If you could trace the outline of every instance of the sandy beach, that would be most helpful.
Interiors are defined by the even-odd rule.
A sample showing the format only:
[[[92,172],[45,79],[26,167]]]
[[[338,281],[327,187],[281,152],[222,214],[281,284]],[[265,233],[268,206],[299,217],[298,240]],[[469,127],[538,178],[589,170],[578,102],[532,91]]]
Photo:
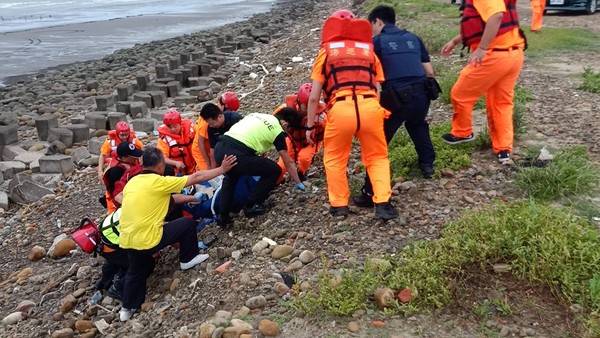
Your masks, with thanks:
[[[274,1],[252,0],[247,2],[209,7],[207,11],[183,14],[157,15],[147,15],[100,21],[5,33],[0,33],[0,57],[3,61],[3,65],[0,69],[0,83],[12,84],[45,68],[98,58],[120,49],[131,47],[136,44],[169,38],[212,28],[246,19],[254,14],[268,11]]]

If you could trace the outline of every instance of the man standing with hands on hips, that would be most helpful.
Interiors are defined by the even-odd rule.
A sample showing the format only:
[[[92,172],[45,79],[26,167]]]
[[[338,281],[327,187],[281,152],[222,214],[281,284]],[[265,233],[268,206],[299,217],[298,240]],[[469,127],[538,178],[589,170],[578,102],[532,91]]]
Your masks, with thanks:
[[[451,101],[453,109],[452,131],[442,136],[443,140],[450,144],[455,144],[473,141],[472,112],[478,98],[485,94],[487,119],[493,150],[501,164],[509,163],[513,145],[513,111],[514,87],[521,70],[523,62],[523,51],[526,47],[526,41],[523,33],[520,29],[516,7],[516,0],[465,0],[465,7],[461,19],[460,34],[448,42],[442,49],[441,54],[447,57],[460,42],[470,48],[470,53],[466,67],[461,72],[451,91]]]

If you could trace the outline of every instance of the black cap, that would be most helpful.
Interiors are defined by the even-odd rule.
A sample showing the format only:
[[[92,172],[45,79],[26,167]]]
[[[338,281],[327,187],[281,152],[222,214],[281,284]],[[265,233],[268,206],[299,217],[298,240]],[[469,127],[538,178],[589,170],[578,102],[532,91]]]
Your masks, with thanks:
[[[117,147],[117,155],[120,157],[128,157],[126,156],[135,157],[140,157],[143,155],[143,151],[135,147],[135,145],[129,142],[121,142]]]

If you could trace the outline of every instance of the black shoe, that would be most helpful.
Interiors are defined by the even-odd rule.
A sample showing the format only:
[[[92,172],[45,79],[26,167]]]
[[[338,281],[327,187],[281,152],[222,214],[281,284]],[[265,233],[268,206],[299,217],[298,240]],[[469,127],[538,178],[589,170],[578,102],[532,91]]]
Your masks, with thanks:
[[[422,173],[424,178],[427,179],[429,179],[433,177],[435,171],[433,165],[429,164],[421,164],[420,167]]]
[[[345,216],[349,215],[349,208],[346,206],[342,207],[330,207],[330,208],[329,212],[331,216],[336,217],[341,216]]]
[[[267,212],[269,208],[262,203],[256,203],[251,207],[244,207],[243,209],[244,211],[244,215],[248,218],[255,216],[261,215]]]
[[[472,134],[466,137],[457,137],[451,134],[452,133],[447,133],[443,135],[442,134],[442,139],[446,142],[450,144],[457,144],[461,143],[470,142],[474,140],[474,135]]]
[[[231,226],[232,220],[231,216],[230,216],[227,214],[220,214],[218,217],[217,222],[217,226],[218,226],[223,229],[227,229]]]
[[[364,194],[360,195],[352,198],[352,201],[355,206],[363,208],[370,208],[374,206],[374,204],[371,196]]]
[[[510,156],[510,152],[508,151],[501,151],[497,154],[499,162],[502,164],[508,164],[511,158]]]
[[[303,182],[307,180],[307,176],[299,171],[298,170],[298,175],[301,182]]]
[[[399,214],[397,210],[393,207],[391,203],[387,202],[388,203],[383,203],[375,205],[375,218],[384,220],[388,220],[396,218]]]
[[[112,298],[117,300],[122,301],[123,297],[123,296],[122,292],[120,292],[115,288],[114,283],[107,291],[107,295]]]

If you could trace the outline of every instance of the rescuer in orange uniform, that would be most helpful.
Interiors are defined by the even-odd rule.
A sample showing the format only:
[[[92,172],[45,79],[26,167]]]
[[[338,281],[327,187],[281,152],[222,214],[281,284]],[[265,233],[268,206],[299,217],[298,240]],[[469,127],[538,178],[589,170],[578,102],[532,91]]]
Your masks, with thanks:
[[[501,163],[509,163],[513,145],[513,111],[514,87],[523,63],[523,51],[526,45],[526,40],[519,26],[515,0],[466,0],[461,22],[460,34],[446,44],[440,53],[444,56],[448,56],[456,45],[462,41],[471,50],[466,67],[462,70],[458,79],[451,91],[451,102],[453,107],[452,132],[441,136],[447,143],[455,144],[474,140],[472,125],[472,112],[478,98],[485,94],[487,119],[493,150]]]
[[[200,116],[196,125],[196,136],[195,136],[192,148],[193,156],[196,162],[197,168],[199,170],[203,170],[212,169],[217,167],[212,154],[209,140],[208,129],[209,126],[205,120]],[[222,112],[228,111],[232,111],[236,112],[240,106],[239,100],[236,94],[232,92],[226,92],[218,97],[216,105],[220,108]]]
[[[182,119],[180,113],[172,109],[166,112],[163,117],[163,124],[158,127],[159,137],[157,147],[163,154],[165,158],[165,163],[173,167],[175,175],[188,175],[196,172],[196,164],[192,152],[192,146],[195,135],[195,129],[190,119]]]
[[[273,113],[276,117],[281,112],[283,108],[294,108],[297,112],[297,117],[288,117],[285,119],[293,121],[285,124],[284,129],[287,134],[286,140],[288,153],[294,161],[298,169],[298,174],[302,181],[306,180],[306,176],[315,154],[321,149],[324,133],[324,123],[326,116],[325,110],[327,106],[324,102],[319,102],[318,111],[314,121],[315,132],[313,133],[315,144],[309,144],[306,140],[306,125],[307,108],[309,97],[312,87],[312,83],[305,83],[298,88],[297,95],[287,95],[284,103],[277,107]],[[282,171],[278,183],[281,183],[287,170],[283,159],[279,157],[278,164]]]
[[[362,159],[371,179],[374,191],[375,217],[380,219],[389,220],[398,216],[398,212],[390,203],[391,192],[389,160],[383,126],[386,111],[380,106],[378,98],[379,83],[384,81],[382,66],[373,49],[370,24],[367,20],[356,19],[351,11],[341,10],[334,13],[325,21],[322,31],[322,41],[321,48],[314,63],[311,76],[313,82],[308,104],[306,139],[308,143],[313,144],[314,118],[317,112],[321,91],[330,108],[327,115],[324,139],[324,165],[326,173],[331,216],[344,216],[349,214],[348,206],[350,194],[347,176],[347,164],[354,135],[360,140]]]
[[[105,171],[105,164],[108,164],[109,168],[111,164],[116,164],[118,159],[117,148],[121,142],[131,142],[136,148],[140,149],[144,148],[142,142],[136,138],[135,133],[130,127],[128,123],[124,121],[121,121],[116,124],[115,129],[108,132],[108,137],[102,145],[98,162],[98,177],[102,182]]]
[[[530,30],[533,32],[538,32],[541,30],[542,26],[543,17],[546,1],[547,0],[531,0],[531,8],[532,12],[531,25]]]

